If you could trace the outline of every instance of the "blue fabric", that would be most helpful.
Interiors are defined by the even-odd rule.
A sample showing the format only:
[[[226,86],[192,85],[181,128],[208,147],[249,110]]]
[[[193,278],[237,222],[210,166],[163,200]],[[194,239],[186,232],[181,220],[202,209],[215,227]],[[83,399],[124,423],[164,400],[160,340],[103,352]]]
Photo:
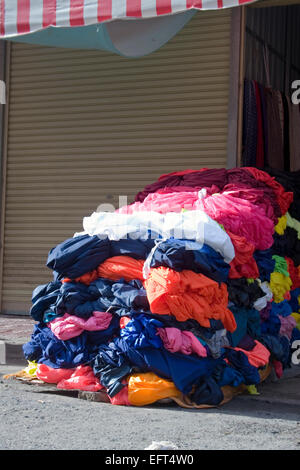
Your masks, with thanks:
[[[66,277],[74,279],[94,269],[106,259],[110,256],[110,241],[107,239],[101,239],[97,236],[82,235],[77,237],[67,239],[50,250],[48,256],[46,266],[59,274],[60,279]]]
[[[230,265],[226,263],[220,254],[206,244],[201,245],[195,241],[174,239],[168,239],[168,240],[160,242],[151,256],[150,267],[165,266],[180,272],[185,269],[191,270],[197,273],[201,273],[210,278],[218,282],[225,282],[228,278]]]
[[[108,311],[113,312],[120,316],[129,316],[135,313],[139,313],[150,312],[146,292],[140,280],[134,280],[127,283],[122,279],[116,282],[106,279],[99,278],[90,284],[89,286],[79,282],[70,282],[62,283],[60,288],[51,299],[54,303],[51,307],[51,312],[45,310],[43,320],[45,323],[52,320],[58,316],[63,316],[66,312],[70,314],[86,319],[90,317],[94,311]],[[39,320],[41,320],[42,309],[40,306],[39,313]],[[39,302],[44,305],[42,297]]]
[[[292,312],[298,312],[299,310],[300,305],[299,304],[298,297],[300,294],[300,288],[297,288],[290,291],[291,299],[288,301],[290,306],[292,310]]]
[[[223,401],[224,397],[223,393],[220,387],[212,377],[206,377],[198,380],[195,384],[195,392],[191,393],[189,397],[193,403],[195,403],[198,405],[204,404],[209,405],[213,405],[215,406],[219,404]]]
[[[55,272],[55,279],[59,280],[65,277],[75,279],[80,276],[95,269],[109,257],[120,255],[127,255],[137,259],[145,259],[154,245],[155,241],[150,236],[145,240],[139,240],[127,239],[116,241],[111,241],[107,238],[101,238],[97,236],[81,235],[77,237],[67,239],[50,250],[48,256],[46,265]]]
[[[270,352],[272,358],[281,362],[284,368],[289,365],[290,351],[290,346],[288,338],[281,336],[275,336],[268,334],[262,334],[259,340]]]
[[[272,301],[271,312],[274,315],[279,315],[283,317],[287,317],[288,316],[292,313],[292,309],[288,301],[289,300],[282,300],[284,301],[277,303]]]
[[[145,347],[162,348],[163,344],[161,339],[159,335],[157,335],[157,328],[162,328],[163,324],[157,320],[149,316],[141,315],[136,315],[132,320],[127,323],[126,327],[120,330],[120,337],[125,340],[127,344],[136,349],[145,348]]]
[[[213,376],[218,385],[221,387],[228,385],[235,387],[236,387],[243,383],[244,379],[243,375],[239,371],[234,368],[230,366],[224,361],[223,363],[219,364],[219,366],[215,368],[214,373],[213,371]]]
[[[39,322],[43,320],[44,313],[48,310],[51,310],[51,306],[56,302],[61,286],[61,282],[50,282],[50,283],[38,286],[32,293],[32,306],[30,310],[30,314],[34,320]]]
[[[259,271],[259,277],[262,282],[266,281],[270,282],[270,276],[273,271],[274,271],[275,265],[275,260],[271,258],[273,254],[271,249],[267,249],[269,250],[255,250],[253,256],[257,264]]]
[[[271,309],[269,313],[269,317],[264,321],[261,324],[261,334],[265,335],[265,334],[269,335],[278,336],[280,331],[281,326],[281,322],[280,319],[276,313]]]
[[[210,377],[214,369],[223,359],[202,358],[192,355],[186,355],[179,353],[171,353],[156,343],[156,327],[160,324],[145,316],[137,316],[132,319],[120,333],[120,337],[115,338],[108,346],[104,345],[99,347],[99,352],[94,361],[93,368],[95,375],[99,377],[104,386],[103,377],[109,385],[109,392],[110,396],[123,388],[121,382],[124,376],[122,371],[126,371],[133,367],[142,372],[147,372],[151,371],[155,373],[160,377],[172,380],[178,389],[185,393],[189,393],[194,385],[198,383],[200,384],[199,380]],[[151,347],[147,346],[151,343]]]
[[[111,323],[108,329],[100,332],[84,332],[80,335],[74,338],[64,341],[58,339],[49,328],[42,323],[35,324],[31,340],[23,345],[23,350],[25,358],[29,361],[36,361],[39,363],[45,364],[53,368],[73,368],[85,363],[89,363],[96,355],[101,344],[110,340],[119,331],[118,320],[116,317]]]
[[[92,363],[94,375],[99,378],[100,382],[107,390],[108,396],[113,397],[124,388],[125,384],[121,384],[124,377],[132,372],[133,368],[130,364],[125,355],[114,343],[109,343],[109,345],[102,345],[99,349],[97,354]]]
[[[233,349],[226,349],[225,356],[228,360],[231,366],[241,373],[244,379],[243,381],[246,385],[257,384],[260,382],[260,376],[258,372],[258,369],[250,364],[247,356],[242,351],[238,351]]]

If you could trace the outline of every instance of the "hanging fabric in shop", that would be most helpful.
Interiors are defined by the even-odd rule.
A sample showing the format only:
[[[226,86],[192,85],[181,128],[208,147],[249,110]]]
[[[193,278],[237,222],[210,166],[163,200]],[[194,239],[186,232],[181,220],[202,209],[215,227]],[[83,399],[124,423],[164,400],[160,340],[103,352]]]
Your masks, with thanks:
[[[243,166],[255,166],[259,168],[269,167],[275,170],[292,172],[300,170],[300,109],[299,105],[293,104],[290,97],[280,91],[264,86],[256,81],[246,79],[244,83],[243,126],[243,137],[242,160]]]

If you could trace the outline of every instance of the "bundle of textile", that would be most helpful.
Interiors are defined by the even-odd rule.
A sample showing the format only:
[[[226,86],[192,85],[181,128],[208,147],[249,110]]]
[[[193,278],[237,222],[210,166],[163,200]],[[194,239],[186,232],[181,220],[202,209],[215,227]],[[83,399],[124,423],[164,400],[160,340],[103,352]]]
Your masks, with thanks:
[[[135,202],[112,213],[96,212],[83,220],[83,231],[57,245],[48,254],[47,265],[53,272],[53,281],[34,289],[30,314],[36,322],[30,341],[23,346],[25,358],[35,367],[36,377],[45,382],[56,383],[58,388],[102,391],[112,404],[142,406],[167,398],[185,407],[215,406],[226,402],[229,396],[248,389],[251,393],[273,366],[279,378],[291,362],[292,342],[300,337],[300,276],[299,223],[287,212],[293,201],[293,192],[285,190],[283,186],[267,173],[255,168],[185,170],[165,175],[136,195]]]

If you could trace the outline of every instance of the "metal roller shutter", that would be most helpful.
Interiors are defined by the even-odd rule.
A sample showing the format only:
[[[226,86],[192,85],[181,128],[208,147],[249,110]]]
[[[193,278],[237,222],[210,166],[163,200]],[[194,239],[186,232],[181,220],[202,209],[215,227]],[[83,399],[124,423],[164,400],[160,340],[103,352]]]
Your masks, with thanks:
[[[230,10],[198,13],[185,28],[162,49],[146,57],[138,59],[126,59],[106,52],[73,50],[17,44],[11,45],[9,114],[8,127],[3,269],[2,282],[2,313],[26,313],[30,307],[32,290],[38,285],[48,282],[52,279],[52,273],[45,265],[49,249],[82,229],[82,217],[92,214],[102,202],[112,204],[118,208],[118,195],[127,195],[130,203],[136,193],[163,173],[189,168],[214,167],[225,167],[227,154],[227,130],[230,54]]]

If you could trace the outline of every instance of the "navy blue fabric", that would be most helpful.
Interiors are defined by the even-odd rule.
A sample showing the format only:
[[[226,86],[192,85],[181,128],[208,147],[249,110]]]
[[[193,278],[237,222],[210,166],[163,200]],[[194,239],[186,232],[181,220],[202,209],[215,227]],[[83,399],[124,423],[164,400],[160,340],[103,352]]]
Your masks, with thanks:
[[[253,255],[254,258],[257,264],[259,271],[259,277],[262,282],[266,281],[270,282],[270,276],[273,271],[274,271],[275,265],[275,260],[271,258],[273,254],[271,249],[267,249],[269,250],[256,250]]]
[[[48,256],[46,265],[54,271],[54,279],[59,280],[65,277],[75,279],[80,276],[95,269],[109,257],[120,255],[127,255],[136,259],[145,259],[153,247],[155,242],[149,234],[148,239],[144,240],[124,239],[117,241],[111,241],[107,238],[85,235],[81,235],[77,237],[67,239],[50,250]]]
[[[35,325],[30,341],[23,345],[23,349],[24,355],[27,360],[45,364],[53,368],[73,368],[85,363],[89,363],[96,355],[101,344],[110,340],[114,335],[118,333],[118,318],[112,322],[108,329],[101,332],[84,332],[80,335],[74,338],[64,341],[58,339],[52,332],[50,328],[41,323]]]
[[[212,377],[207,377],[198,380],[194,385],[195,387],[195,391],[191,393],[189,397],[193,403],[199,405],[203,404],[216,406],[222,402],[224,398],[224,395],[220,387]]]
[[[221,387],[228,385],[235,387],[236,387],[243,383],[244,379],[243,375],[239,371],[234,368],[230,366],[224,361],[221,363],[215,368],[213,373],[212,376],[218,385]]]
[[[148,239],[143,240],[127,238],[128,239],[123,239],[116,241],[111,241],[110,243],[111,247],[111,251],[110,256],[114,256],[123,255],[129,256],[135,259],[146,259],[151,250],[155,244],[155,239],[151,238],[151,234],[149,232]]]
[[[77,237],[67,239],[50,250],[48,256],[46,265],[58,274],[59,279],[66,277],[73,279],[93,270],[110,256],[110,241],[107,239],[101,239],[97,236],[82,235]]]
[[[292,312],[298,312],[300,304],[299,306],[299,303],[298,298],[300,294],[300,288],[297,288],[290,291],[290,293],[291,298],[288,302],[292,310]]]
[[[100,382],[107,390],[108,396],[113,397],[124,388],[125,384],[121,384],[124,377],[132,372],[133,368],[130,364],[125,355],[112,341],[109,345],[102,345],[99,349],[97,354],[93,361],[92,365],[95,376],[99,378]]]
[[[94,374],[99,377],[102,384],[105,385],[102,376],[105,375],[106,381],[110,386],[108,392],[110,396],[118,391],[122,389],[123,370],[127,371],[131,367],[143,372],[147,372],[151,371],[155,373],[160,377],[172,380],[178,389],[185,393],[189,393],[194,385],[198,383],[199,379],[210,377],[214,369],[223,359],[202,358],[192,355],[186,355],[179,353],[171,353],[155,343],[155,347],[152,345],[156,335],[156,321],[154,324],[152,319],[143,316],[134,318],[126,326],[121,332],[120,337],[115,338],[108,346],[104,345],[99,348],[99,354],[95,359],[93,366]],[[151,347],[142,347],[151,343]],[[135,348],[137,340],[139,347]],[[122,370],[118,374],[118,367]],[[148,329],[149,324],[152,326]]]
[[[268,334],[262,334],[259,340],[270,352],[272,358],[281,362],[284,368],[288,366],[289,362],[290,352],[290,346],[289,341],[286,337],[280,336],[276,336]]]
[[[218,282],[225,282],[228,278],[230,265],[225,262],[221,255],[209,246],[205,244],[199,250],[199,244],[190,240],[169,239],[162,242],[155,248],[153,255],[151,257],[150,267],[154,267],[163,266],[168,267],[176,271],[181,271],[187,269],[191,270],[197,273],[201,273],[210,278]]]
[[[233,349],[226,349],[225,356],[228,360],[231,366],[241,373],[244,378],[244,382],[246,385],[257,384],[260,382],[260,376],[257,368],[250,364],[247,356],[242,351],[238,351]]]
[[[142,285],[141,281],[137,280],[126,282],[122,279],[116,282],[106,279],[99,278],[89,285],[78,282],[70,282],[62,283],[60,288],[56,293],[56,299],[54,298],[55,303],[51,306],[52,312],[50,316],[47,312],[43,318],[44,322],[52,320],[57,316],[61,316],[67,313],[86,319],[90,317],[94,311],[108,311],[113,312],[120,316],[129,316],[134,313],[139,313],[150,312],[149,305],[145,289]]]
[[[52,310],[51,306],[55,304],[61,287],[61,283],[59,282],[50,282],[50,283],[38,286],[32,293],[32,306],[30,310],[30,314],[35,320],[39,322],[43,320],[44,313],[48,310]]]

